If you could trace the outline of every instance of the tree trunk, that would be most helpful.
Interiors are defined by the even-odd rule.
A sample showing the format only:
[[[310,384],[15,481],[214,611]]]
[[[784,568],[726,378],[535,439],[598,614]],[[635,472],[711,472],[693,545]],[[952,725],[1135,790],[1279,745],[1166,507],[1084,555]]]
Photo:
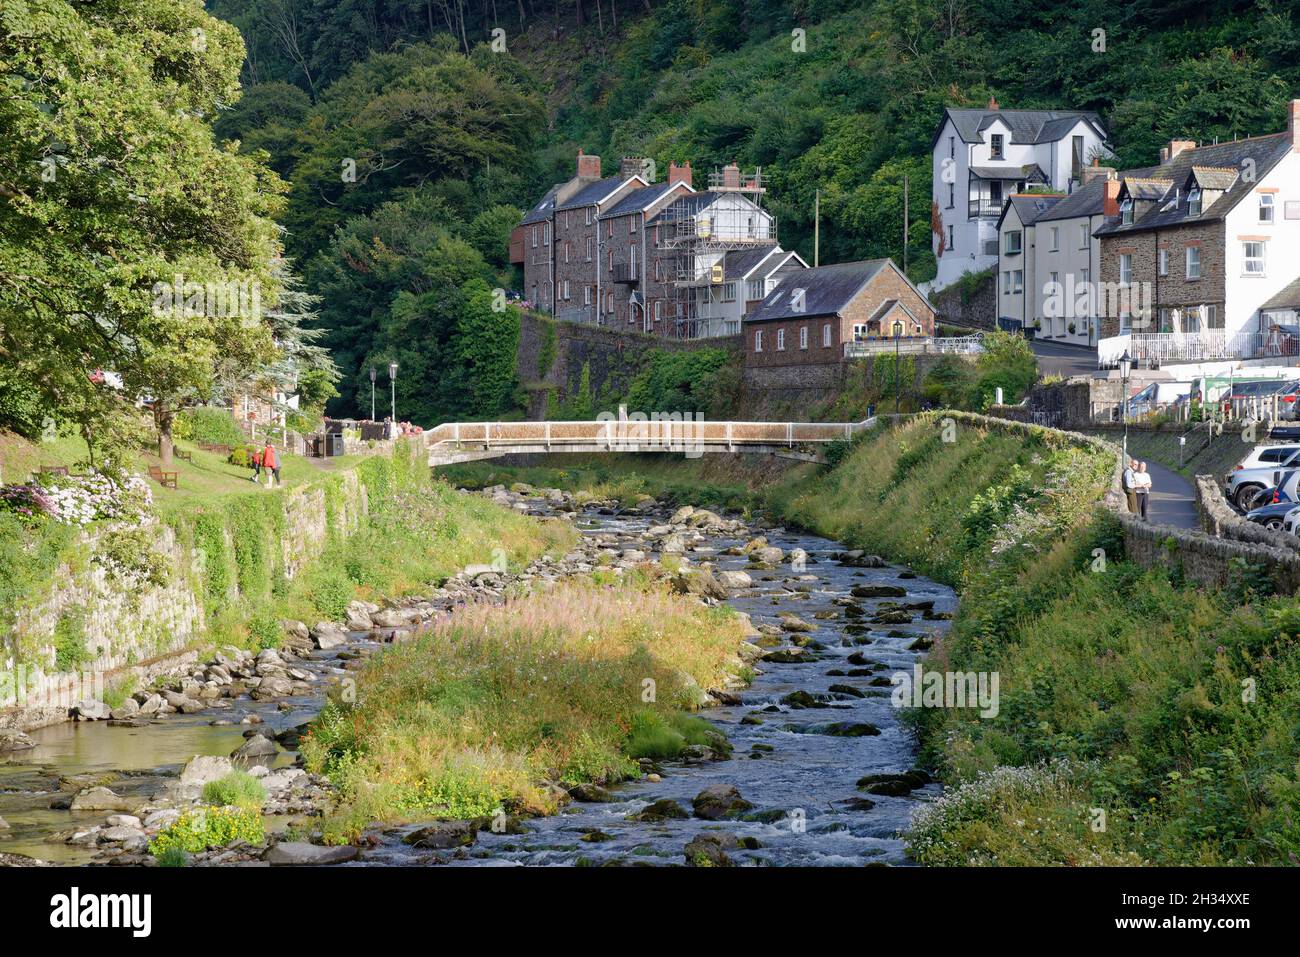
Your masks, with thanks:
[[[174,413],[159,407],[155,412],[155,418],[158,435],[158,453],[162,466],[171,466],[173,459],[174,442],[172,434],[174,417]]]

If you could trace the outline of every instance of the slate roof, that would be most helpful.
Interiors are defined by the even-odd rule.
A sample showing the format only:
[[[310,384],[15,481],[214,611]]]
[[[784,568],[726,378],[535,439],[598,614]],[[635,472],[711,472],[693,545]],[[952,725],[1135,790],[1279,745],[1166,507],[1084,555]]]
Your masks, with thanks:
[[[1043,182],[1047,182],[1047,177],[1039,165],[1034,163],[1017,166],[971,166],[970,172],[977,177],[988,180],[1009,180],[1028,179],[1036,177]]]
[[[1046,212],[1038,217],[1038,222],[1062,220],[1102,214],[1104,210],[1104,179],[1096,178],[1085,184],[1081,185]],[[1117,179],[1150,177],[1156,168],[1145,168],[1119,172]]]
[[[1300,275],[1295,280],[1259,307],[1261,311],[1271,310],[1300,309]]]
[[[1228,190],[1236,180],[1238,173],[1238,169],[1193,166],[1191,170],[1191,176],[1202,189],[1215,190]]]
[[[662,222],[669,218],[670,210],[673,214],[673,218],[678,218],[683,214],[689,216],[695,215],[712,204],[720,197],[720,193],[706,190],[692,193],[678,197],[648,221],[652,224]]]
[[[896,306],[902,309],[907,316],[915,323],[916,317],[905,304],[896,299],[887,299],[874,311],[867,321],[868,322],[883,320],[889,313]],[[883,327],[880,332],[884,333]]]
[[[1066,197],[1059,194],[1041,195],[1017,194],[1010,197],[998,219],[999,230],[1008,210],[1013,206],[1022,224],[1026,226],[1032,225]]]
[[[671,184],[666,181],[659,183],[633,190],[609,209],[599,215],[600,219],[610,218],[644,210],[667,194],[676,184]]]
[[[555,184],[544,196],[541,201],[526,214],[520,224],[526,225],[550,219],[555,209],[555,198],[561,184]]]
[[[746,323],[785,319],[832,315],[839,313],[858,293],[862,288],[884,268],[894,268],[890,259],[876,259],[817,267],[801,271],[797,276],[783,282],[760,303],[745,319]],[[804,289],[803,308],[797,311],[791,308],[792,292],[797,289]]]
[[[616,176],[594,181],[582,187],[566,201],[556,207],[558,209],[569,209],[594,205],[605,199],[620,186],[628,180],[620,176]],[[636,177],[632,177],[639,182],[645,182]]]
[[[1288,133],[1279,133],[1185,150],[1155,170],[1152,176],[1169,184],[1157,199],[1166,201],[1156,203],[1132,224],[1124,225],[1117,220],[1108,223],[1096,231],[1097,236],[1137,232],[1195,222],[1209,222],[1221,219],[1241,200],[1253,192],[1254,184],[1263,178],[1292,149]],[[1186,190],[1181,188],[1196,169],[1206,170],[1237,171],[1243,169],[1248,160],[1255,168],[1254,182],[1246,182],[1238,175],[1215,202],[1203,205],[1200,215],[1190,216]],[[1170,191],[1176,185],[1180,188],[1176,204]]]
[[[1010,129],[1012,144],[1034,144],[1053,141],[1061,138],[1082,119],[1092,125],[1104,140],[1106,134],[1098,115],[1092,111],[1046,110],[965,109],[949,107],[945,109],[945,119],[950,119],[962,140],[969,143],[982,141],[981,133],[999,119]],[[935,135],[936,142],[944,124],[941,120]]]
[[[724,263],[724,276],[727,281],[743,279],[748,273],[757,267],[779,250],[778,244],[774,240],[771,244],[746,249],[729,251],[725,254]]]

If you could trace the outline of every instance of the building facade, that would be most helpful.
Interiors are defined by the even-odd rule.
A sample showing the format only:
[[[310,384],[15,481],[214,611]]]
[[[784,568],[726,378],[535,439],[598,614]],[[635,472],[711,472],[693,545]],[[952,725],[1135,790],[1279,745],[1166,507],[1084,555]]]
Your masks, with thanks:
[[[932,219],[936,234],[933,239],[938,268],[931,289],[943,289],[967,273],[992,269],[998,265],[997,223],[1008,197],[1035,186],[1067,195],[1093,159],[1109,156],[1106,131],[1095,113],[1084,111],[1032,110],[1003,110],[991,99],[986,110],[947,108],[932,141]]]

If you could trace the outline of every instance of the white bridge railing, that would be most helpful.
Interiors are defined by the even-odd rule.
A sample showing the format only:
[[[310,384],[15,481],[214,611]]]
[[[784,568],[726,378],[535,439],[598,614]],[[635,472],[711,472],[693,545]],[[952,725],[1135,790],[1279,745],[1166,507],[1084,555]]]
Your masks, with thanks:
[[[754,422],[696,420],[678,416],[643,418],[633,416],[584,421],[446,423],[423,433],[432,460],[457,457],[459,453],[550,451],[635,451],[705,449],[733,451],[745,447],[784,447],[788,449],[850,438],[855,433],[873,425],[875,420],[843,423]]]
[[[896,341],[888,338],[857,340],[846,342],[843,347],[845,358],[860,358],[888,353],[913,354],[977,354],[983,350],[982,336],[978,334],[964,337],[942,338],[903,338]]]

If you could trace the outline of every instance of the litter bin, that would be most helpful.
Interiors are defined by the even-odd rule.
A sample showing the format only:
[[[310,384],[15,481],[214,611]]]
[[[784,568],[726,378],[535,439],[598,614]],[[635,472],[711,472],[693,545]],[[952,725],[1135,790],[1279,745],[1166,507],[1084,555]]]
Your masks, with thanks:
[[[343,433],[330,433],[327,437],[327,443],[328,455],[333,456],[340,456],[345,454],[345,446]]]

